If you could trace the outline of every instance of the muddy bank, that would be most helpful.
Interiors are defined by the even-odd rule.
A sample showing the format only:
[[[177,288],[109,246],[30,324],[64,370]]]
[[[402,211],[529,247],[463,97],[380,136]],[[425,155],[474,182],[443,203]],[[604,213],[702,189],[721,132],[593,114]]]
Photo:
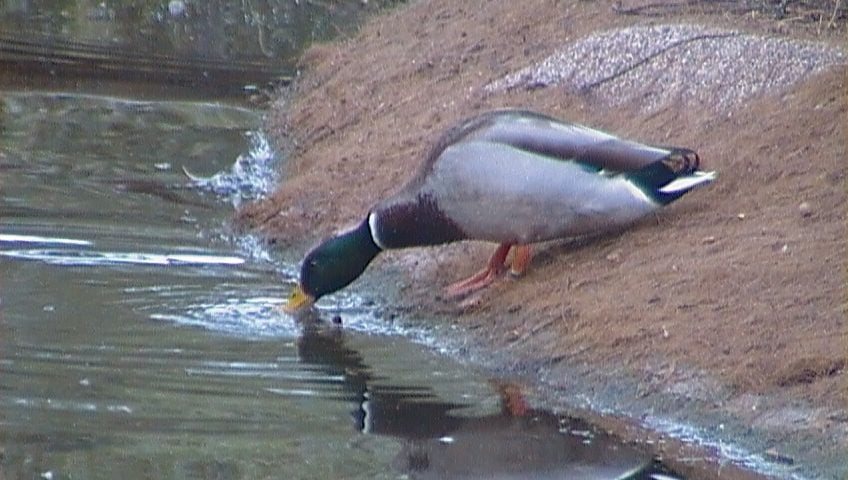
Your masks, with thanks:
[[[475,302],[460,304],[440,300],[436,293],[448,283],[476,271],[491,252],[492,245],[469,243],[381,255],[358,285],[363,295],[382,298],[372,286],[387,278],[398,287],[390,309],[405,316],[461,326],[484,356],[499,369],[537,380],[544,391],[568,404],[620,412],[657,429],[740,446],[745,452],[723,451],[725,457],[756,455],[775,476],[842,478],[848,446],[848,413],[845,402],[846,335],[844,317],[846,234],[846,69],[843,56],[803,69],[792,81],[767,83],[788,67],[772,64],[761,89],[738,88],[737,97],[727,93],[740,84],[729,72],[704,80],[714,70],[692,50],[672,50],[613,68],[603,92],[559,82],[530,81],[499,89],[494,87],[599,33],[662,25],[692,25],[742,36],[838,47],[846,31],[842,15],[820,21],[799,13],[791,23],[746,11],[685,4],[655,14],[616,2],[543,1],[474,3],[433,0],[413,3],[372,19],[354,39],[311,48],[303,60],[304,70],[290,101],[280,99],[268,123],[279,144],[293,146],[286,181],[270,199],[241,210],[238,221],[275,241],[304,248],[319,238],[362,217],[373,202],[403,185],[437,134],[460,119],[488,109],[509,106],[530,108],[651,143],[681,145],[697,149],[707,168],[719,171],[719,182],[693,194],[624,233],[582,243],[557,242],[540,246],[525,277],[496,284]],[[757,64],[774,47],[736,49],[730,64]],[[593,57],[603,65],[619,51],[611,49]],[[702,54],[727,60],[720,47],[709,47]],[[696,94],[661,95],[671,85]],[[637,76],[651,67],[659,76]],[[703,462],[699,457],[690,463],[697,471]]]

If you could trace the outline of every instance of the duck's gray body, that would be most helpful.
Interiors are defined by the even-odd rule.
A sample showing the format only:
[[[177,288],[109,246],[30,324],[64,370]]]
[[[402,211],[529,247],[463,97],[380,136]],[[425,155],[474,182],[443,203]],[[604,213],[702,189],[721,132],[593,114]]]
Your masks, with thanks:
[[[556,238],[577,236],[633,222],[655,208],[642,192],[621,177],[610,179],[591,171],[574,162],[564,162],[543,157],[506,145],[489,142],[473,141],[446,148],[420,190],[434,197],[437,203],[463,231],[468,238],[506,243],[527,244]]]
[[[628,225],[676,198],[695,186],[712,180],[712,175],[697,171],[697,154],[687,149],[654,147],[624,140],[593,129],[563,122],[532,112],[503,109],[476,117],[447,132],[433,150],[417,176],[397,194],[378,203],[369,214],[370,229],[375,242],[381,249],[437,244],[466,239],[486,240],[499,243],[522,244],[595,234]],[[678,174],[691,177],[679,193],[666,179],[662,185],[649,184],[654,180],[653,166],[665,161],[671,169],[676,162],[680,168],[673,180],[678,181]]]

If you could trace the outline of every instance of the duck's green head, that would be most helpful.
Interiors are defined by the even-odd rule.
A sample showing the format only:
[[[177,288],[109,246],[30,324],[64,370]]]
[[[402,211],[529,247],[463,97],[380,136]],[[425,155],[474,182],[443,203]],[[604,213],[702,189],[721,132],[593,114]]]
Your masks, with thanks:
[[[301,267],[299,283],[290,296],[284,310],[290,313],[298,312],[309,307],[321,297],[344,288],[360,276],[372,259],[379,253],[380,249],[374,242],[367,218],[358,227],[342,233],[324,241],[308,253],[304,259]]]

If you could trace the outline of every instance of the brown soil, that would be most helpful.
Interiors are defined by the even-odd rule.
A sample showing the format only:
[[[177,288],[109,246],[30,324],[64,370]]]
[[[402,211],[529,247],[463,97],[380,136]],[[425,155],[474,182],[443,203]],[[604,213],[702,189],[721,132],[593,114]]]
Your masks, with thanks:
[[[525,277],[499,282],[475,302],[460,304],[443,301],[433,292],[479,268],[494,247],[476,243],[392,252],[376,260],[365,277],[385,275],[400,286],[394,309],[461,325],[506,370],[532,372],[561,399],[581,394],[598,406],[608,406],[636,417],[646,410],[710,430],[711,422],[728,422],[722,435],[775,462],[812,476],[834,477],[844,475],[848,448],[848,410],[845,403],[847,346],[845,329],[846,187],[846,66],[838,67],[791,88],[747,102],[728,116],[674,104],[647,115],[625,105],[611,109],[564,89],[550,88],[485,96],[481,86],[549,55],[554,48],[598,30],[657,21],[657,17],[614,13],[614,1],[457,2],[450,0],[418,1],[372,19],[353,40],[312,47],[303,59],[305,70],[290,101],[280,100],[271,113],[269,128],[280,144],[293,145],[285,182],[269,200],[242,209],[238,220],[275,241],[302,249],[324,235],[360,219],[372,203],[396,189],[410,176],[437,135],[460,119],[491,108],[507,106],[530,108],[651,143],[672,144],[696,148],[707,167],[720,173],[714,186],[695,192],[627,232],[584,243],[553,243],[540,246]],[[688,22],[839,44],[845,33],[844,20],[828,28],[829,10],[822,23],[713,11],[690,2],[662,12],[662,22]]]

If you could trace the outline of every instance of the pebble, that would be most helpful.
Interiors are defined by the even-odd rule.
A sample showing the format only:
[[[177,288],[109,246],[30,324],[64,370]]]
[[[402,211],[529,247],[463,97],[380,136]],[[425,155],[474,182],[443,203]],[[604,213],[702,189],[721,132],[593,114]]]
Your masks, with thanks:
[[[799,206],[799,211],[802,217],[810,217],[812,214],[812,208],[810,204],[808,202],[804,201]]]
[[[769,448],[764,452],[767,459],[777,462],[788,465],[794,464],[794,460],[793,458],[779,452],[773,448]]]
[[[175,17],[180,16],[184,14],[186,10],[186,5],[183,1],[179,0],[171,0],[168,4],[168,9],[171,16]]]

